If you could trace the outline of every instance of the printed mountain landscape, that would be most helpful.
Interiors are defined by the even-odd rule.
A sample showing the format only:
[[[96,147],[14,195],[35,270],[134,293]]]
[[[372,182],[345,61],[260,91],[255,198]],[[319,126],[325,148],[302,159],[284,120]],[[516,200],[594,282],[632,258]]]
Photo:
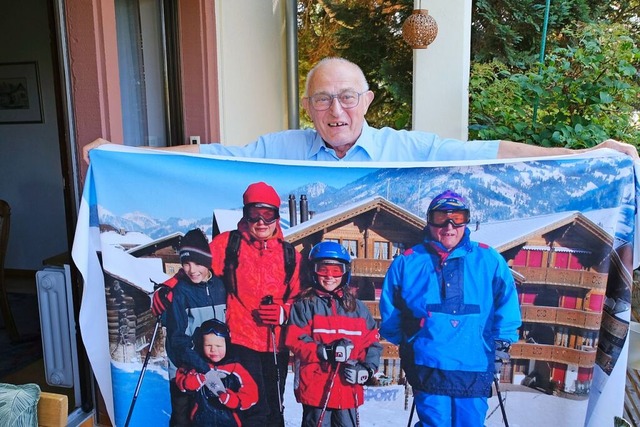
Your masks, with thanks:
[[[626,222],[631,222],[633,217],[633,204],[632,195],[615,193],[621,186],[611,185],[617,180],[626,179],[618,169],[620,163],[614,158],[603,158],[586,166],[584,162],[567,160],[441,168],[380,169],[339,188],[332,187],[320,182],[316,182],[289,189],[278,188],[282,200],[281,213],[283,226],[287,228],[289,215],[288,196],[293,193],[298,201],[301,195],[307,196],[310,211],[318,213],[345,206],[375,196],[380,196],[421,217],[425,217],[429,201],[438,193],[446,189],[453,189],[466,197],[471,208],[473,222],[488,222],[542,215],[560,211],[589,211],[595,209],[606,209],[620,204],[624,206],[622,214]],[[198,226],[210,235],[212,227],[212,217],[190,219],[173,217],[164,219],[154,217],[152,212],[132,212],[119,217],[110,213],[107,207],[99,207],[99,223],[110,225],[117,229],[141,232],[153,238],[158,238],[177,231],[185,232]],[[240,205],[220,208],[242,210]],[[630,236],[616,236],[627,240]]]

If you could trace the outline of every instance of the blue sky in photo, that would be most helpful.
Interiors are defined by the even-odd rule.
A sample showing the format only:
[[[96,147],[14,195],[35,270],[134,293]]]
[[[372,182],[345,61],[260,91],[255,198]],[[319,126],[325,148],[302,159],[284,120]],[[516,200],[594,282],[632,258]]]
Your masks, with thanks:
[[[306,184],[320,182],[339,188],[377,169],[372,168],[354,167],[340,168],[340,174],[331,168],[320,166],[279,165],[230,160],[212,162],[210,158],[178,155],[160,155],[153,153],[128,153],[94,150],[91,159],[97,189],[101,196],[99,203],[115,214],[120,215],[131,211],[132,204],[137,206],[137,210],[160,218],[177,217],[194,218],[194,209],[205,208],[205,215],[210,214],[212,208],[233,209],[242,207],[242,195],[249,184],[263,179],[281,194]],[[158,183],[158,171],[163,171],[163,183]],[[110,191],[100,191],[100,185],[109,185]],[[264,174],[257,173],[256,169],[264,170]],[[140,189],[145,189],[145,194],[140,194]],[[254,177],[264,175],[264,179]]]

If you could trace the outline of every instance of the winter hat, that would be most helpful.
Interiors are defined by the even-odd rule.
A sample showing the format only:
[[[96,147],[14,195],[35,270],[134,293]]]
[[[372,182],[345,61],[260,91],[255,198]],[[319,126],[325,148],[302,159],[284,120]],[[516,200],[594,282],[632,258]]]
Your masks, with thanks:
[[[179,252],[181,265],[188,262],[193,262],[202,266],[211,267],[212,262],[212,258],[207,238],[201,229],[197,228],[189,231],[181,238],[181,246]]]
[[[258,182],[249,185],[243,195],[243,203],[245,206],[251,204],[260,204],[267,205],[277,210],[279,210],[281,199],[273,187],[263,182]]]
[[[450,190],[445,190],[444,192],[436,196],[431,202],[428,209],[428,213],[435,210],[440,211],[455,211],[464,210],[469,211],[469,208],[464,198],[460,195]]]

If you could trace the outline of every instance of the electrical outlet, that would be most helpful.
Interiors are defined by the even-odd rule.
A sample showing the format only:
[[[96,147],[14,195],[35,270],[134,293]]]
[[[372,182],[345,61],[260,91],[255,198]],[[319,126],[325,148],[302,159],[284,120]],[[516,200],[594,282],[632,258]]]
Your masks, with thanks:
[[[190,144],[194,145],[196,144],[200,144],[200,136],[190,136],[189,138]]]

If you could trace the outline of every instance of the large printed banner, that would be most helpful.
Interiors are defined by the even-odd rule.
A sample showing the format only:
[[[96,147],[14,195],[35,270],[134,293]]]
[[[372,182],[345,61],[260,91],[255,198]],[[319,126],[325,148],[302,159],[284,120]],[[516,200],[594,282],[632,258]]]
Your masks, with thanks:
[[[235,228],[242,212],[242,194],[249,184],[263,180],[274,187],[282,197],[281,221],[286,239],[305,256],[314,243],[329,239],[341,242],[353,256],[351,291],[366,301],[376,317],[376,302],[385,272],[395,255],[421,241],[428,203],[437,194],[448,188],[462,194],[471,205],[471,239],[494,246],[509,263],[517,284],[523,321],[519,341],[512,346],[511,360],[500,372],[500,389],[510,425],[613,426],[613,417],[623,412],[633,268],[639,266],[633,245],[637,238],[638,174],[631,158],[605,149],[588,155],[505,161],[448,163],[371,163],[267,162],[159,152],[107,145],[92,152],[73,249],[73,258],[85,281],[80,317],[81,333],[113,425],[122,426],[135,400],[130,425],[168,425],[171,408],[163,327],[151,343],[156,321],[149,308],[154,285],[168,279],[180,268],[177,251],[181,235],[199,226],[210,239],[218,233]],[[378,373],[378,386],[368,386],[360,413],[361,425],[405,425],[409,416],[410,389],[396,384],[400,376],[391,350]],[[287,426],[300,426],[301,408],[293,399],[291,372],[286,384],[285,415]],[[491,398],[486,426],[504,425],[496,396]]]

